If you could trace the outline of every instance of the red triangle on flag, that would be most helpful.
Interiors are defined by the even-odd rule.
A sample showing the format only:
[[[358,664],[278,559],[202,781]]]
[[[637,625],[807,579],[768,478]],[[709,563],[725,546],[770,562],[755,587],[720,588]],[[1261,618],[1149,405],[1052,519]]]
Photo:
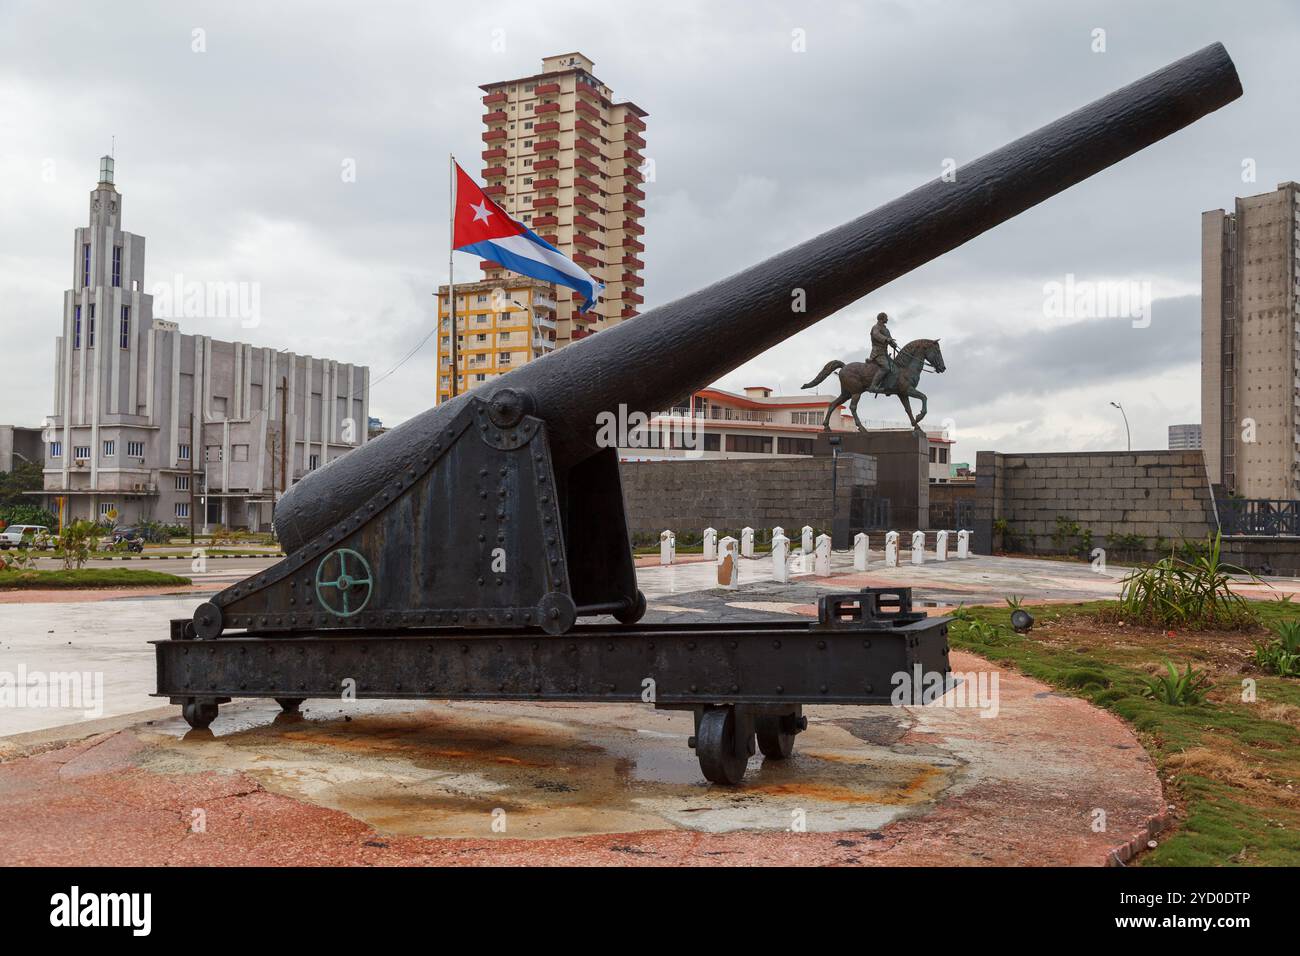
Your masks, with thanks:
[[[479,242],[521,234],[526,231],[526,227],[510,218],[500,206],[484,193],[474,181],[457,163],[453,237],[453,248],[459,249]]]

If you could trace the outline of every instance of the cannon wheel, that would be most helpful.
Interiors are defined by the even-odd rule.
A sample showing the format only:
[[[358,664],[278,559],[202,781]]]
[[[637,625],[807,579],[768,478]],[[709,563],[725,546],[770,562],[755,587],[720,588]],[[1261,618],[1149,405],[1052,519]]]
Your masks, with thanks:
[[[700,716],[695,746],[697,756],[704,776],[711,782],[724,785],[733,786],[741,782],[747,767],[748,757],[741,754],[752,751],[752,738],[743,749],[738,747],[737,734],[737,717],[733,706],[728,705],[707,710]]]
[[[217,716],[219,708],[217,704],[209,701],[190,701],[182,705],[182,715],[191,728],[198,730],[207,729]]]
[[[758,748],[766,758],[780,760],[787,759],[793,754],[794,742],[797,731],[788,728],[786,715],[763,715],[756,718],[755,725]]]
[[[274,699],[281,708],[282,712],[287,714],[296,713],[305,699],[303,698],[296,698],[278,697]]]
[[[647,609],[647,601],[643,592],[638,589],[634,601],[631,606],[613,615],[618,622],[625,625],[631,625],[641,620]]]

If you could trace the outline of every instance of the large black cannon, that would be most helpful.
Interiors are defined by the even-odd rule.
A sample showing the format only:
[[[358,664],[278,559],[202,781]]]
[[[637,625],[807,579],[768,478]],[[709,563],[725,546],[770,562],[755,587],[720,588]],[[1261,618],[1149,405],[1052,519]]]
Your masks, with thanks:
[[[788,756],[805,703],[885,703],[895,675],[914,671],[948,673],[947,621],[912,612],[907,589],[826,596],[815,624],[638,625],[646,603],[637,588],[615,449],[595,441],[600,413],[657,410],[877,288],[1221,107],[1242,93],[1234,67],[1223,46],[1215,43],[959,169],[953,181],[935,180],[876,210],[718,283],[521,367],[471,393],[436,407],[299,481],[276,508],[276,527],[288,556],[275,566],[219,593],[157,643],[158,694],[181,704],[191,725],[208,726],[221,703],[235,697],[273,697],[292,710],[306,697],[384,697],[646,702],[695,712],[697,754],[709,780],[735,784],[743,773],[755,739],[768,758]],[[794,290],[802,290],[805,311],[791,310]],[[607,615],[617,624],[577,623]]]

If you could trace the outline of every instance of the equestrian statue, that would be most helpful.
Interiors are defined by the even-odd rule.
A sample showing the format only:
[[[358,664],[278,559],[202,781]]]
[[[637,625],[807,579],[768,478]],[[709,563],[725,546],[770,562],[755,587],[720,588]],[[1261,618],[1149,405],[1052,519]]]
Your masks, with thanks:
[[[880,312],[870,334],[872,347],[868,362],[845,363],[837,360],[830,361],[812,381],[801,387],[807,389],[815,387],[834,372],[839,372],[840,394],[828,404],[822,430],[829,431],[831,415],[842,403],[851,398],[850,407],[855,424],[860,431],[867,431],[858,417],[857,405],[862,395],[869,392],[874,395],[889,394],[898,396],[916,432],[921,433],[920,424],[927,412],[927,396],[916,388],[923,370],[929,368],[938,373],[946,371],[938,340],[917,339],[900,348],[889,332],[887,313]],[[913,415],[909,399],[921,400],[922,406],[919,414]],[[891,358],[890,348],[897,353]]]

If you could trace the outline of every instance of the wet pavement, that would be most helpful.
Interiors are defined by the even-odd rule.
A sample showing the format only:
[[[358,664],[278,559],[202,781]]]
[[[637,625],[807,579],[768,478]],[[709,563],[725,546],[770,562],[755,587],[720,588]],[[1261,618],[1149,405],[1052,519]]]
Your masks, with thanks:
[[[165,635],[168,618],[189,615],[194,597],[120,597],[110,600],[0,606],[0,669],[91,670],[104,676],[103,716],[45,707],[0,709],[0,783],[0,843],[13,863],[221,863],[691,864],[742,863],[918,864],[1038,863],[1099,865],[1145,841],[1164,805],[1156,772],[1136,739],[1117,718],[1011,672],[998,672],[998,697],[958,707],[957,692],[927,707],[809,707],[809,725],[788,762],[754,757],[738,789],[708,785],[686,740],[693,730],[689,714],[633,705],[311,700],[300,715],[280,715],[274,703],[244,700],[225,705],[210,731],[190,731],[176,709],[149,695],[154,679],[150,639]],[[742,560],[737,590],[713,588],[711,564],[638,568],[650,605],[647,621],[759,620],[812,614],[820,593],[910,583],[919,606],[1001,602],[1011,592],[1035,602],[1109,596],[1118,584],[1081,564],[988,557],[886,569],[876,554],[868,572],[853,572],[849,555],[835,555],[835,577],[797,576],[784,585],[772,581],[770,559]],[[956,652],[953,669],[989,678],[993,666]]]
[[[690,716],[641,706],[378,702],[309,702],[300,716],[277,715],[274,705],[257,701],[226,705],[210,731],[192,731],[176,716],[160,716],[67,745],[10,737],[10,759],[0,765],[0,843],[14,864],[324,863],[627,864],[797,863],[1098,865],[1147,837],[1151,820],[1162,812],[1161,788],[1147,755],[1120,720],[1012,673],[1000,674],[997,717],[940,702],[926,707],[814,707],[791,761],[753,760],[741,787],[707,785],[689,748]],[[977,658],[957,653],[953,667],[966,673],[989,667]],[[1094,828],[1098,809],[1106,814],[1106,830]]]

